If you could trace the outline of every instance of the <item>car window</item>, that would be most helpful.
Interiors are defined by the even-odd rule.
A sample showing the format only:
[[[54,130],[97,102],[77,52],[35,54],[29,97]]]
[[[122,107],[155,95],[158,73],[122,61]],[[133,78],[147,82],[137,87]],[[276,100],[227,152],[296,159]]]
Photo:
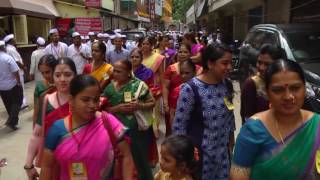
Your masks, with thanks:
[[[287,33],[286,34],[289,44],[290,47],[296,60],[302,62],[300,61],[313,60],[319,60],[320,58],[320,32],[316,30],[307,32],[309,31],[303,32],[305,31],[299,31]]]
[[[123,32],[122,34],[126,35],[127,36],[127,40],[132,40],[133,41],[139,38],[143,38],[144,36],[143,32]]]
[[[262,45],[267,43],[275,45],[278,45],[278,42],[277,37],[275,33],[271,31],[260,30],[256,30],[258,31],[255,31],[250,43],[252,47],[253,47],[258,50],[259,49],[260,49]]]

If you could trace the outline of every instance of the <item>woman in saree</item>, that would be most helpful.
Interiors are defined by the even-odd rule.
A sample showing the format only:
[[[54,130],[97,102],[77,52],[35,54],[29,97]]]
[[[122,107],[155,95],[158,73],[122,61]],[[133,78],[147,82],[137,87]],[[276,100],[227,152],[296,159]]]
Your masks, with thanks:
[[[132,64],[132,67],[135,77],[143,81],[147,84],[149,89],[154,97],[157,97],[160,93],[161,92],[159,87],[158,86],[154,86],[154,78],[153,71],[149,68],[142,64],[143,57],[142,52],[140,49],[136,48],[137,49],[133,49],[130,55],[130,59]],[[149,160],[151,167],[155,167],[159,160],[156,138],[154,134],[153,130],[150,131],[152,138],[151,143],[149,146]],[[153,121],[151,125],[156,126],[157,121]]]
[[[53,69],[57,61],[53,55],[49,54],[50,55],[44,55],[44,56],[40,58],[40,60],[38,64],[38,68],[41,73],[43,77],[43,80],[41,81],[37,81],[34,93],[34,103],[33,122],[33,126],[34,126],[38,117],[39,109],[41,100],[47,92],[50,92],[55,90],[55,88],[53,84],[53,79],[52,75],[53,73]]]
[[[142,44],[141,48],[143,55],[143,59],[142,64],[149,68],[153,71],[155,78],[155,84],[154,84],[156,88],[160,88],[162,91],[163,77],[163,76],[165,68],[165,62],[164,64],[165,57],[157,53],[153,52],[153,43],[150,37],[146,37],[142,40]],[[156,137],[159,137],[159,125],[161,121],[164,121],[164,114],[162,102],[163,101],[161,97],[162,93],[160,91],[158,95],[154,97],[156,102],[154,110],[154,116],[156,121],[157,121],[154,126],[153,126]]]
[[[152,93],[153,97],[158,97],[161,93],[160,87],[154,85],[155,81],[154,74],[152,70],[144,65],[145,64],[142,64],[143,59],[143,55],[141,50],[137,48],[136,48],[132,50],[130,54],[130,58],[132,65],[133,72],[136,78],[137,78],[143,81],[148,85],[149,89]]]
[[[259,112],[265,111],[265,110],[269,109],[269,104],[265,88],[265,81],[264,83],[265,76],[265,72],[268,66],[273,62],[283,57],[282,49],[276,46],[269,44],[264,44],[261,48],[257,60],[257,65],[256,63],[257,73],[252,76],[247,78],[243,85],[241,89],[241,107],[240,114],[242,118],[242,124],[244,124],[246,119]]]
[[[114,155],[113,149],[116,145],[123,157],[122,170],[121,174],[123,180],[132,180],[133,168],[133,163],[128,143],[124,139],[126,128],[112,115],[105,112],[97,112],[99,101],[100,92],[99,82],[91,76],[85,75],[79,75],[74,78],[70,84],[70,111],[67,117],[57,120],[51,127],[48,132],[45,142],[45,147],[42,164],[42,170],[40,175],[40,179],[50,180],[52,176],[53,170],[56,162],[60,168],[58,179],[63,180],[77,179],[100,180],[105,178],[112,179],[108,174],[112,166],[112,162]]]
[[[180,63],[189,60],[191,56],[191,49],[190,45],[182,44],[179,49],[177,55],[177,62],[169,66],[166,70],[164,74],[164,83],[163,90],[164,106],[165,110],[169,115],[169,119],[167,119],[166,124],[166,135],[170,135],[171,133],[172,125],[175,113],[177,101],[178,99],[180,86],[183,82],[180,74],[179,67]],[[196,66],[197,71],[200,72],[200,66]]]
[[[113,78],[112,82],[108,85],[104,91],[103,96],[107,98],[109,106],[107,107],[107,111],[115,115],[128,129],[128,133],[127,133],[131,140],[131,151],[136,167],[138,174],[138,180],[152,180],[153,178],[150,167],[148,161],[148,151],[150,135],[150,131],[146,130],[139,130],[137,119],[133,113],[137,110],[151,110],[154,106],[154,100],[146,84],[140,80],[132,76],[132,66],[130,61],[124,60],[122,61],[117,61],[114,65],[114,69]],[[142,82],[141,90],[139,95],[136,100],[135,95],[140,85]]]
[[[292,180],[299,179],[319,179],[319,162],[320,129],[319,122],[319,115],[315,113],[301,109],[304,101],[306,91],[304,73],[300,66],[296,62],[289,60],[278,60],[269,66],[266,72],[265,81],[266,90],[271,106],[269,110],[258,113],[252,116],[242,127],[240,133],[237,138],[231,169],[231,180],[241,180],[252,179],[256,180],[265,179],[288,179]]]
[[[93,59],[92,63],[88,64],[85,65],[83,74],[89,74],[98,80],[99,83],[102,90],[110,83],[110,81],[112,74],[113,68],[111,64],[109,64],[105,61],[106,57],[105,58],[106,50],[106,46],[103,42],[97,41],[98,42],[94,42],[92,46],[92,59]]]
[[[196,64],[201,64],[201,51],[203,48],[203,46],[199,43],[197,42],[195,38],[195,34],[191,32],[190,33],[186,33],[183,38],[183,43],[189,45],[191,48],[191,57],[190,57],[193,63],[194,62]]]
[[[69,95],[69,86],[71,81],[76,75],[76,67],[73,61],[70,58],[64,57],[58,59],[56,64],[53,70],[53,78],[56,91],[50,94],[46,94],[43,99],[39,112],[38,118],[35,126],[33,130],[33,133],[29,143],[27,152],[27,156],[24,168],[26,171],[29,179],[33,179],[34,177],[39,176],[34,166],[40,167],[41,158],[42,158],[44,138],[46,137],[48,129],[50,128],[55,121],[68,115],[69,111],[69,105],[68,101]]]

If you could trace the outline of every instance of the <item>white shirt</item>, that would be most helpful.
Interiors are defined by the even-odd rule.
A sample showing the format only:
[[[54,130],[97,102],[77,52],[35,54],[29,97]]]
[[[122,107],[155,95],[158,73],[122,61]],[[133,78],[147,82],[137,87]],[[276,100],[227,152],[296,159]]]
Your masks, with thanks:
[[[40,48],[32,52],[31,58],[30,73],[30,74],[34,74],[35,80],[35,81],[39,81],[43,80],[43,76],[42,75],[38,68],[38,66],[40,59],[44,54],[45,56],[45,49],[41,47]]]
[[[6,46],[6,50],[8,54],[8,55],[12,56],[12,58],[16,61],[21,63],[22,65],[23,63],[23,61],[21,56],[17,50],[15,46],[9,44]]]
[[[0,52],[0,90],[9,90],[13,88],[17,83],[14,73],[19,71],[19,68],[15,61],[11,56],[4,52]]]
[[[65,57],[67,56],[67,52],[68,48],[67,44],[66,44],[62,42],[58,42],[57,46],[56,46],[52,43],[48,44],[45,49],[45,54],[52,54],[57,60],[60,57]]]
[[[17,50],[15,46],[8,44],[6,47],[6,51],[8,55],[9,55],[17,62],[21,63],[23,66],[23,61],[21,56]],[[20,69],[19,72],[20,75],[22,76],[24,73],[23,69]]]
[[[89,48],[91,54],[92,48],[92,44],[93,44],[90,39],[86,44]]]
[[[73,44],[69,46],[68,49],[67,57],[71,58],[74,62],[76,66],[77,72],[77,74],[82,74],[83,72],[84,67],[87,62],[87,59],[83,58],[80,54],[81,52],[86,58],[90,58],[92,57],[90,51],[89,47],[85,44],[81,44],[79,48],[79,49]]]
[[[107,49],[107,51],[111,51],[115,49],[115,47],[111,42],[111,40],[107,40],[109,41],[106,43]]]

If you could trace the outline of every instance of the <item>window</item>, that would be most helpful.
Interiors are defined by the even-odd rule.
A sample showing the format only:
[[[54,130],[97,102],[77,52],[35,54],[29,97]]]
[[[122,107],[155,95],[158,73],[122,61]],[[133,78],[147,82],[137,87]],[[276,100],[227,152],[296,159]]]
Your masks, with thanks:
[[[49,27],[51,27],[51,21],[49,20],[37,18],[31,17],[27,17],[27,29],[29,44],[31,44],[35,43],[36,38],[40,36],[45,38],[46,39],[48,35]]]
[[[267,43],[275,45],[279,45],[279,43],[278,39],[276,35],[277,35],[276,33],[268,30],[255,30],[257,31],[250,32],[247,37],[247,39],[246,41],[253,47],[258,50],[259,49],[260,49],[262,45]]]

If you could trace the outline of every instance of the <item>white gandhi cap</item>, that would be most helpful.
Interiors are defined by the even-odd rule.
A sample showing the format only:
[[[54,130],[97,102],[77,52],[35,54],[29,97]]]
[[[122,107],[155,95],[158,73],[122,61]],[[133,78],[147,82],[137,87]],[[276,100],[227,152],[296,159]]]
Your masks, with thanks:
[[[42,46],[45,45],[45,39],[41,37],[38,37],[36,43],[37,41],[37,44]]]
[[[14,35],[12,34],[8,34],[10,35],[5,36],[3,40],[3,41],[7,42],[6,43],[12,39],[14,39]]]

